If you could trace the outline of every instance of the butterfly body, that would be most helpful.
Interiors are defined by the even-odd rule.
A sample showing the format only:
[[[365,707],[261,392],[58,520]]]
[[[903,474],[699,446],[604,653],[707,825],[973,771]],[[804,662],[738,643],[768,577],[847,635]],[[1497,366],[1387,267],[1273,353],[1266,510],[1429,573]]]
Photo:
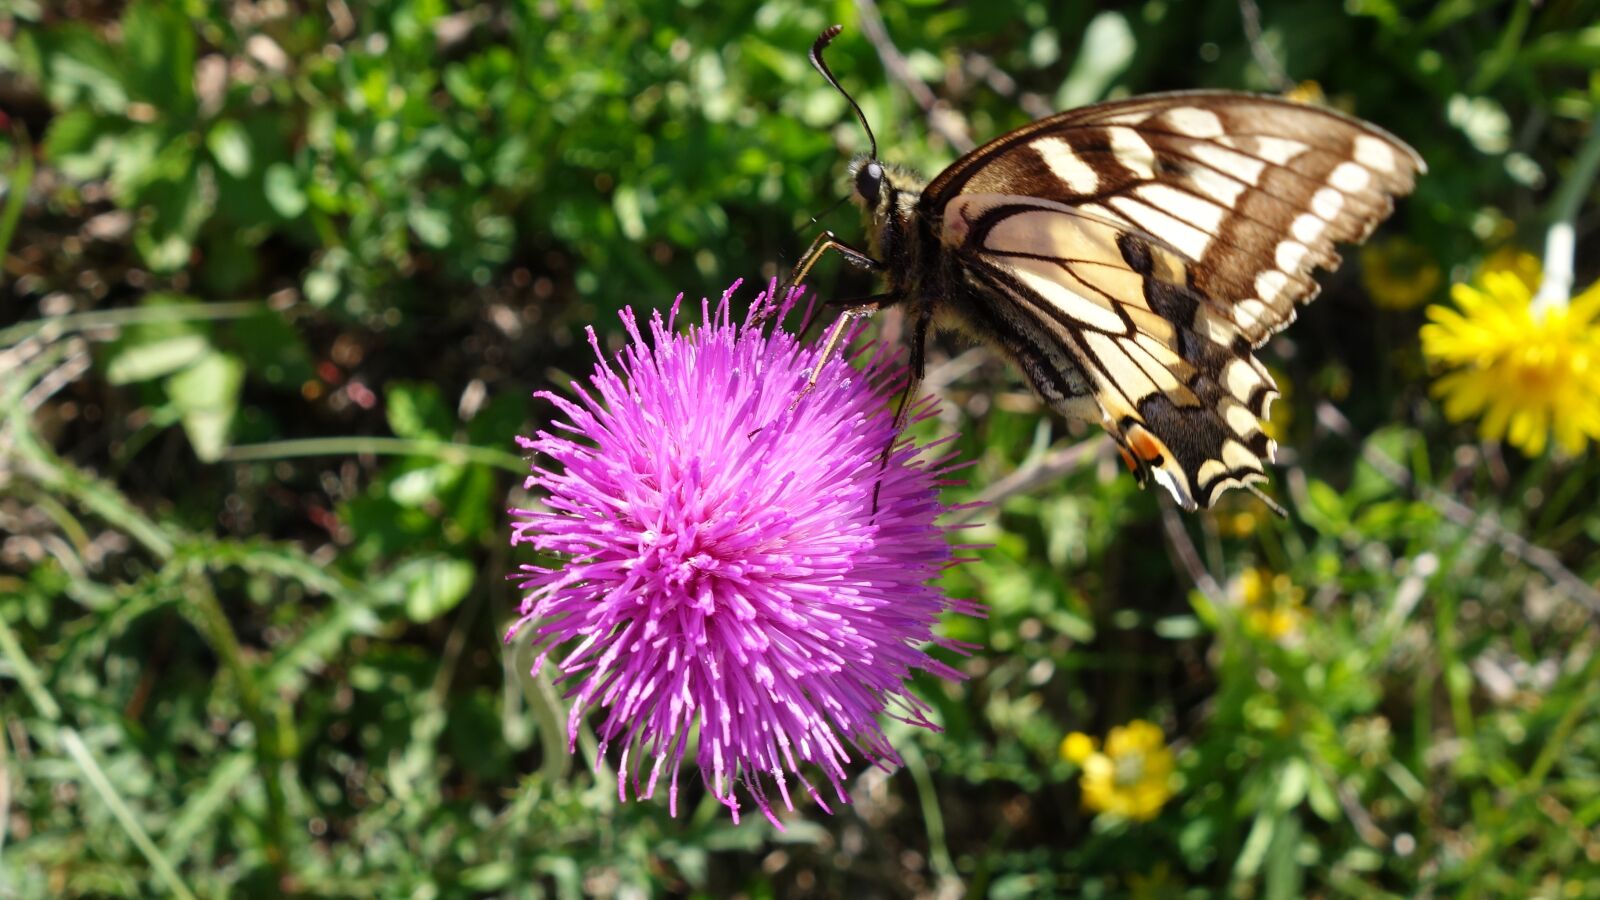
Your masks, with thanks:
[[[1278,389],[1253,352],[1318,293],[1312,270],[1337,266],[1336,243],[1363,241],[1426,167],[1414,149],[1376,126],[1339,113],[1274,97],[1231,92],[1199,91],[1149,95],[1072,110],[1021,127],[962,157],[929,182],[869,155],[850,166],[854,197],[865,213],[871,254],[853,250],[828,234],[798,266],[800,276],[830,247],[886,277],[887,289],[871,306],[905,305],[911,313],[913,377],[922,374],[924,345],[932,327],[963,332],[1004,351],[1043,400],[1063,415],[1104,426],[1141,482],[1153,477],[1187,510],[1210,505],[1224,490],[1263,482],[1276,448],[1261,427]],[[819,53],[837,31],[830,28],[813,48],[812,61],[833,82]]]

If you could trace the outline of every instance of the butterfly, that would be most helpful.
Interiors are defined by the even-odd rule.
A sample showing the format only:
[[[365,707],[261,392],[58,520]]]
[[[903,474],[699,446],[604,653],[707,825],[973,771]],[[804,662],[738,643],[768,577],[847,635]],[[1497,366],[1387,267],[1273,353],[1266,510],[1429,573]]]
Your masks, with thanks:
[[[1063,415],[1103,426],[1142,485],[1153,478],[1187,510],[1210,506],[1226,489],[1244,487],[1277,509],[1257,488],[1277,447],[1261,428],[1277,386],[1254,352],[1319,292],[1312,270],[1338,266],[1335,243],[1363,241],[1427,168],[1415,150],[1378,127],[1333,111],[1269,96],[1215,90],[1153,94],[1065,111],[1014,130],[963,156],[930,181],[881,160],[865,115],[829,70],[821,54],[842,28],[826,29],[811,48],[810,61],[846,98],[870,136],[871,152],[850,166],[853,195],[870,229],[868,250],[857,249],[828,232],[819,235],[794,269],[796,285],[828,251],[886,279],[886,291],[849,305],[824,340],[823,358],[834,350],[849,320],[898,304],[910,309],[912,396],[923,374],[926,343],[933,328],[966,333],[997,348],[1017,366],[1042,400]]]

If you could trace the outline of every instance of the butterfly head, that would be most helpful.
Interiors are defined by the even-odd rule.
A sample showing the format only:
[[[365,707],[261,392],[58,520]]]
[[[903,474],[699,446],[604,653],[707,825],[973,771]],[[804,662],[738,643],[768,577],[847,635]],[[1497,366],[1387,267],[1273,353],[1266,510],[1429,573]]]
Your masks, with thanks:
[[[853,161],[849,170],[852,186],[852,198],[862,209],[872,223],[880,225],[897,213],[906,214],[926,181],[917,174],[907,169],[884,162],[872,156],[862,156]]]
[[[876,209],[882,196],[886,174],[884,167],[878,160],[869,157],[854,164],[853,180],[855,195],[863,206],[868,209]]]

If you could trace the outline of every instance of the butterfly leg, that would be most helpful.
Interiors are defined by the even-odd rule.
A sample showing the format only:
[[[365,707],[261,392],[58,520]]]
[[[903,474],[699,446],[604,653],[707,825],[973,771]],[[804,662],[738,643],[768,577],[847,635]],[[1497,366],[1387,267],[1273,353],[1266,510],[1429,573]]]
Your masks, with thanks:
[[[787,287],[792,288],[801,285],[811,269],[824,254],[831,250],[838,252],[852,265],[869,271],[878,272],[883,271],[884,265],[866,253],[840,241],[832,231],[824,231],[816,237],[793,271]]]
[[[909,378],[898,403],[890,437],[880,456],[879,465],[879,477],[874,485],[872,511],[876,514],[882,483],[882,477],[899,436],[908,423],[912,400],[918,392],[925,375],[925,351],[932,324],[931,306],[923,305],[917,311],[910,348]]]
[[[808,377],[807,383],[797,394],[789,407],[792,411],[815,386],[823,368],[836,352],[850,323],[855,319],[871,315],[880,309],[892,304],[896,298],[891,294],[881,294],[855,301],[842,311],[830,328]]]
[[[925,358],[926,344],[931,330],[932,316],[931,309],[925,306],[918,309],[913,326],[913,333],[910,346],[909,379],[898,404],[894,422],[894,431],[896,435],[906,426],[909,415],[910,402],[919,390],[925,374]],[[885,451],[885,463],[889,454]]]
[[[778,309],[791,291],[803,284],[810,271],[821,257],[830,250],[840,253],[851,265],[874,272],[882,272],[884,265],[866,253],[840,241],[832,231],[824,231],[816,237],[793,269],[787,282],[779,286],[767,305],[755,315],[751,325],[758,326],[765,322],[766,318]],[[824,301],[824,305],[839,305],[840,301]]]

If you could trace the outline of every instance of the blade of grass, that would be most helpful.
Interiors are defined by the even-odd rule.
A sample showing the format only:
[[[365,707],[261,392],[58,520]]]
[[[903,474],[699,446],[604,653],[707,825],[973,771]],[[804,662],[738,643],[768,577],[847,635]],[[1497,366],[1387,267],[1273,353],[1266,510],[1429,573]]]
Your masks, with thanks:
[[[18,130],[14,145],[17,149],[18,161],[8,179],[8,188],[5,206],[0,212],[0,273],[4,270],[3,262],[26,202],[27,191],[31,185],[34,169],[32,146]],[[0,344],[8,343],[0,339]]]
[[[131,840],[135,844],[172,895],[193,900],[195,896],[188,888],[172,864],[158,848],[111,783],[75,729],[66,726],[61,732],[62,743],[68,754],[78,765],[91,785],[106,803]]]
[[[133,844],[138,848],[169,893],[177,897],[193,899],[195,895],[190,891],[176,869],[150,837],[74,728],[62,724],[59,733],[63,747],[88,782],[106,804]],[[7,622],[0,618],[0,651],[12,665],[16,678],[40,715],[49,721],[60,722],[61,707],[50,694]]]
[[[262,311],[267,306],[259,301],[232,301],[129,307],[93,311],[29,320],[0,330],[0,346],[9,346],[36,335],[44,335],[51,339],[73,333],[116,328],[129,325],[189,321],[211,321],[244,318]]]
[[[316,456],[384,455],[391,456],[430,456],[447,463],[488,465],[521,475],[527,475],[527,462],[514,454],[495,449],[451,442],[377,437],[343,437],[278,441],[231,447],[222,454],[222,461],[242,462]]]

